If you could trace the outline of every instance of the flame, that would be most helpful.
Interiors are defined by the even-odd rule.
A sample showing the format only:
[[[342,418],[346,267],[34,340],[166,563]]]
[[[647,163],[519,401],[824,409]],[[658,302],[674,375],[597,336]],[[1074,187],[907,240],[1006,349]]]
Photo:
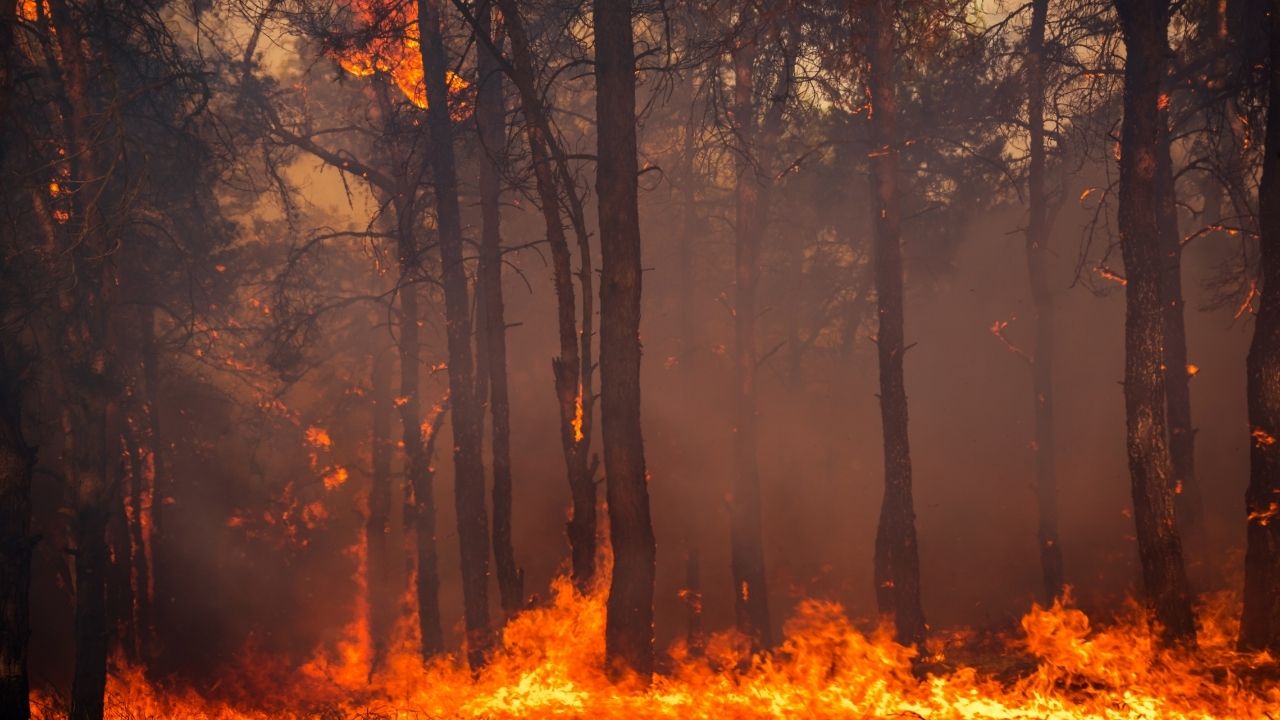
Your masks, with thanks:
[[[1255,442],[1260,447],[1269,446],[1275,444],[1277,441],[1275,437],[1262,428],[1259,427],[1252,430],[1251,435]]]
[[[1047,608],[1036,606],[1022,618],[1018,637],[1008,638],[994,656],[1005,679],[953,660],[974,633],[939,634],[926,653],[937,668],[923,676],[912,668],[918,650],[897,645],[885,628],[869,634],[858,631],[837,602],[801,601],[784,630],[785,639],[775,653],[752,655],[744,637],[731,632],[709,637],[704,654],[695,655],[679,641],[670,649],[670,669],[654,678],[650,688],[611,683],[603,671],[605,610],[608,577],[601,578],[594,591],[580,595],[566,577],[553,582],[551,603],[518,614],[505,626],[500,646],[476,675],[455,655],[424,662],[408,645],[396,642],[381,669],[372,670],[366,592],[367,545],[357,545],[353,618],[339,640],[293,672],[269,661],[242,663],[246,678],[224,683],[226,697],[204,696],[193,690],[152,686],[141,670],[120,665],[108,681],[108,718],[170,718],[174,720],[299,720],[310,717],[589,718],[942,718],[1167,719],[1264,717],[1280,703],[1280,685],[1247,679],[1271,658],[1234,652],[1234,605],[1224,596],[1211,598],[1200,611],[1200,644],[1195,650],[1162,650],[1137,604],[1132,602],[1117,624],[1099,629],[1066,598]],[[63,718],[54,699],[40,694],[33,703],[35,719]],[[1021,670],[1008,679],[1010,663]]]
[[[305,439],[307,443],[317,448],[328,449],[332,449],[332,440],[330,435],[325,429],[315,426],[310,426],[305,431]]]
[[[578,443],[584,440],[583,426],[584,422],[584,410],[583,387],[579,382],[578,391],[575,400],[575,413],[571,423],[574,434],[574,441]]]
[[[389,77],[406,98],[416,106],[423,109],[428,107],[425,86],[416,3],[392,3],[387,0],[351,0],[345,5],[357,19],[362,31],[373,36],[366,42],[334,51],[335,59],[345,71],[357,77],[369,77],[379,73]],[[470,113],[470,103],[465,96],[470,86],[467,81],[452,71],[446,71],[446,81],[451,101],[451,114],[456,122],[465,119]]]

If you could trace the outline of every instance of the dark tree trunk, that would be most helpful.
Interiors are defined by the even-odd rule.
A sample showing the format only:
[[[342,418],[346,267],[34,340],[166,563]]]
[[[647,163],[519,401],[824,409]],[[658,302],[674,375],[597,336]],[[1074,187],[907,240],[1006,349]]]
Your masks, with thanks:
[[[602,424],[607,500],[614,565],[606,618],[606,662],[611,673],[633,672],[642,682],[648,683],[654,668],[653,606],[656,551],[651,519],[640,417],[640,387],[641,241],[638,212],[637,147],[635,113],[635,61],[630,0],[592,0],[596,48],[596,113],[598,125],[597,189],[602,258],[601,294],[601,356]]]
[[[371,420],[372,469],[366,525],[367,560],[368,564],[367,599],[369,609],[372,655],[371,670],[378,670],[385,661],[395,622],[396,585],[390,538],[390,519],[392,488],[391,472],[393,445],[391,434],[394,401],[391,380],[393,370],[392,355],[383,349],[373,355],[371,378],[372,395]]]
[[[558,148],[536,87],[529,39],[514,0],[497,0],[512,46],[511,61],[506,69],[519,91],[533,165],[535,184],[551,252],[557,308],[559,355],[551,361],[559,414],[561,439],[571,496],[573,514],[566,528],[571,552],[571,576],[578,591],[589,592],[595,578],[597,539],[597,491],[594,465],[589,463],[593,419],[591,333],[593,309],[590,247],[580,202],[562,152]],[[583,304],[581,333],[577,327],[571,256],[560,212],[564,204],[577,236],[582,265],[579,275]]]
[[[502,258],[500,228],[500,174],[505,141],[502,75],[497,58],[487,45],[480,43],[477,50],[480,84],[477,95],[476,116],[485,161],[481,161],[479,183],[482,220],[482,230],[478,276],[478,299],[483,327],[479,338],[480,376],[477,381],[482,389],[488,381],[492,430],[493,516],[492,541],[501,608],[509,615],[518,611],[523,603],[523,572],[516,563],[512,534],[512,471],[510,449],[510,414],[502,275]],[[481,2],[478,19],[485,33],[492,33],[491,3]]]
[[[1280,654],[1280,268],[1280,3],[1270,2],[1269,71],[1269,97],[1262,176],[1259,192],[1259,218],[1262,292],[1251,345],[1247,358],[1248,415],[1251,434],[1250,480],[1246,494],[1247,544],[1245,564],[1244,605],[1239,642],[1241,650],[1269,650],[1273,656]]]
[[[1177,197],[1170,150],[1169,114],[1166,106],[1160,111],[1156,152],[1157,218],[1162,258],[1162,305],[1164,314],[1166,403],[1168,415],[1171,477],[1175,499],[1175,518],[1192,566],[1204,562],[1205,543],[1202,494],[1194,470],[1194,448],[1195,430],[1192,424],[1189,365],[1185,325],[1185,306],[1182,289],[1182,246],[1177,211]]]
[[[17,368],[13,366],[14,354],[11,348],[0,346],[0,578],[5,578],[0,584],[0,717],[25,720],[29,713],[29,684],[27,663],[30,631],[29,612],[32,549],[35,541],[31,534],[31,484],[35,450],[26,444],[22,430],[22,411]],[[7,345],[10,338],[0,338]]]
[[[430,138],[429,157],[433,175],[445,300],[451,413],[454,444],[455,499],[462,577],[468,660],[473,668],[482,665],[491,641],[488,595],[489,567],[489,534],[481,444],[482,416],[475,396],[468,283],[463,255],[463,240],[449,104],[440,0],[418,0],[417,7],[422,41],[421,46],[427,101],[427,124]]]
[[[420,356],[418,292],[415,283],[420,263],[411,214],[402,203],[397,208],[399,227],[399,244],[398,251],[401,274],[399,291],[400,311],[399,359],[400,365],[399,409],[405,455],[404,466],[407,490],[405,514],[407,526],[411,525],[416,541],[416,560],[415,577],[422,656],[428,659],[444,651],[439,601],[439,576],[433,475],[425,445],[421,423]]]
[[[1027,263],[1034,310],[1035,338],[1031,363],[1034,435],[1033,449],[1036,495],[1039,519],[1038,542],[1043,584],[1043,600],[1050,602],[1061,594],[1064,588],[1063,562],[1058,530],[1056,461],[1056,438],[1054,430],[1053,362],[1055,309],[1048,274],[1050,232],[1045,184],[1046,154],[1044,124],[1045,63],[1044,40],[1049,0],[1033,0],[1027,59],[1028,85],[1028,112],[1030,155],[1028,182],[1030,213],[1026,242]]]
[[[1138,543],[1146,594],[1166,641],[1194,641],[1195,624],[1174,509],[1166,412],[1163,262],[1156,200],[1161,83],[1166,66],[1168,9],[1167,0],[1115,0],[1126,44],[1124,115],[1121,137],[1119,226],[1126,277],[1125,374],[1124,385],[1127,426],[1127,446]]]
[[[912,494],[912,476],[908,434],[907,399],[904,382],[904,299],[898,188],[898,140],[895,71],[894,0],[869,0],[867,23],[870,35],[867,49],[872,143],[870,187],[873,200],[874,270],[879,322],[877,337],[880,397],[884,447],[885,487],[875,544],[875,578],[878,604],[881,614],[893,620],[899,643],[923,645],[926,629],[920,594],[919,559]]]

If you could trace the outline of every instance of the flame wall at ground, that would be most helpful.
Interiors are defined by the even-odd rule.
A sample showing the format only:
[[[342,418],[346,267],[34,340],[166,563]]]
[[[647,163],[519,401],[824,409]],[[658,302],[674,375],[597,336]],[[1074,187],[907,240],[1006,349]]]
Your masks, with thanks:
[[[1109,629],[1094,631],[1083,612],[1061,604],[1048,609],[1035,608],[1023,618],[1021,636],[976,650],[972,635],[954,635],[930,648],[931,656],[913,665],[915,651],[896,644],[884,633],[864,634],[855,629],[838,603],[805,600],[786,627],[786,639],[773,654],[749,658],[740,639],[728,634],[710,637],[705,654],[694,658],[679,644],[669,652],[669,666],[647,690],[634,684],[610,684],[603,672],[604,591],[580,596],[564,578],[556,581],[552,603],[514,617],[504,631],[502,645],[482,672],[474,676],[456,656],[425,664],[402,645],[381,671],[369,673],[369,654],[358,647],[369,638],[358,622],[347,629],[350,638],[296,671],[250,661],[204,696],[192,690],[163,690],[148,682],[141,670],[125,668],[110,677],[107,717],[122,719],[245,720],[320,718],[784,718],[1164,718],[1263,718],[1280,707],[1280,686],[1275,675],[1260,676],[1268,657],[1239,655],[1230,648],[1234,630],[1224,602],[1201,612],[1201,645],[1194,651],[1160,651],[1139,610]],[[34,715],[41,720],[63,717],[54,701],[38,699]],[[982,663],[966,664],[960,657],[983,657]]]

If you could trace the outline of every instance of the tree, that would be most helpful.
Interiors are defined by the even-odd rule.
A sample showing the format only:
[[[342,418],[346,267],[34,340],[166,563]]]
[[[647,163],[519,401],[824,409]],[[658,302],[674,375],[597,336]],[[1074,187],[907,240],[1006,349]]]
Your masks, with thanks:
[[[1120,166],[1119,228],[1126,275],[1125,369],[1124,380],[1128,457],[1140,558],[1146,595],[1166,641],[1195,641],[1195,623],[1174,509],[1166,407],[1164,281],[1159,222],[1157,175],[1161,105],[1168,102],[1161,92],[1161,81],[1167,66],[1168,0],[1115,0],[1126,47]]]
[[[614,567],[607,607],[606,632],[606,661],[611,673],[630,671],[647,684],[654,668],[653,602],[655,575],[655,544],[651,520],[640,416],[640,323],[642,278],[635,105],[635,55],[632,32],[632,6],[630,0],[593,0],[596,58],[597,188],[602,260],[601,289],[601,343],[600,348],[602,423],[607,499]]]
[[[480,666],[491,642],[488,601],[489,535],[481,445],[482,416],[476,399],[471,341],[470,297],[463,256],[463,240],[447,82],[440,0],[417,0],[420,42],[427,102],[428,156],[431,167],[440,242],[448,347],[448,367],[454,447],[455,500],[461,560],[468,658],[473,668]]]
[[[881,614],[893,621],[899,643],[923,645],[926,629],[920,594],[919,550],[916,537],[903,358],[907,349],[904,338],[904,302],[900,207],[898,193],[898,159],[901,141],[898,135],[895,72],[895,0],[869,0],[864,9],[867,28],[866,55],[871,140],[870,189],[873,199],[873,261],[879,323],[876,338],[879,367],[880,401],[884,448],[885,486],[875,543],[875,576],[877,601]]]
[[[737,626],[761,649],[773,645],[764,555],[760,481],[757,457],[758,438],[756,377],[758,361],[756,327],[758,313],[757,290],[760,273],[760,246],[768,223],[782,115],[789,96],[793,57],[776,23],[770,28],[763,28],[753,7],[744,8],[731,54],[734,81],[733,120],[739,146],[736,150],[735,211],[734,355],[733,378],[735,398],[732,463],[733,481],[730,505],[732,566]],[[757,88],[755,74],[767,64],[760,61],[760,35],[784,47],[776,72]],[[758,108],[763,93],[769,93],[762,120]]]
[[[1053,375],[1055,310],[1048,274],[1050,225],[1045,177],[1046,161],[1044,108],[1046,64],[1045,37],[1049,0],[1033,0],[1031,23],[1028,31],[1026,60],[1029,151],[1028,185],[1029,221],[1026,236],[1027,265],[1035,317],[1035,340],[1030,360],[1032,380],[1034,439],[1033,445],[1037,504],[1039,516],[1038,542],[1045,599],[1049,601],[1061,594],[1064,588],[1063,563],[1058,529],[1056,462],[1056,436],[1054,430]]]
[[[1255,321],[1254,332],[1246,362],[1246,373],[1250,443],[1250,477],[1246,495],[1247,544],[1245,561],[1244,602],[1239,641],[1242,651],[1268,650],[1274,655],[1280,652],[1280,520],[1280,444],[1276,443],[1280,433],[1280,3],[1270,2],[1267,81],[1268,106],[1261,182],[1258,193],[1261,297]]]

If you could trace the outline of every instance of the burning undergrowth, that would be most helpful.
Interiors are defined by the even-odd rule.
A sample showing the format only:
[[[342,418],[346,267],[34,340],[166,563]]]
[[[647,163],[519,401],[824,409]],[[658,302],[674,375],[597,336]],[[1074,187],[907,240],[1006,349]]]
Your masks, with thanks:
[[[979,639],[973,632],[937,633],[925,656],[894,642],[886,632],[861,633],[838,603],[809,599],[798,605],[775,652],[751,655],[742,637],[730,632],[713,635],[694,648],[680,640],[667,651],[664,666],[647,689],[635,682],[611,682],[605,673],[604,627],[607,580],[583,596],[564,577],[554,582],[551,602],[512,617],[485,668],[473,674],[459,653],[424,662],[413,649],[412,622],[402,622],[396,649],[374,670],[365,607],[360,601],[343,640],[318,652],[300,668],[247,655],[241,663],[203,691],[152,684],[140,668],[117,667],[107,683],[107,717],[119,719],[246,720],[321,718],[777,718],[1263,718],[1280,705],[1280,680],[1265,670],[1271,658],[1234,652],[1235,610],[1223,597],[1201,607],[1199,645],[1194,649],[1162,649],[1136,605],[1112,626],[1097,628],[1070,601],[1028,611],[1017,634]],[[45,695],[32,704],[37,718],[51,720],[66,716],[59,699]]]

